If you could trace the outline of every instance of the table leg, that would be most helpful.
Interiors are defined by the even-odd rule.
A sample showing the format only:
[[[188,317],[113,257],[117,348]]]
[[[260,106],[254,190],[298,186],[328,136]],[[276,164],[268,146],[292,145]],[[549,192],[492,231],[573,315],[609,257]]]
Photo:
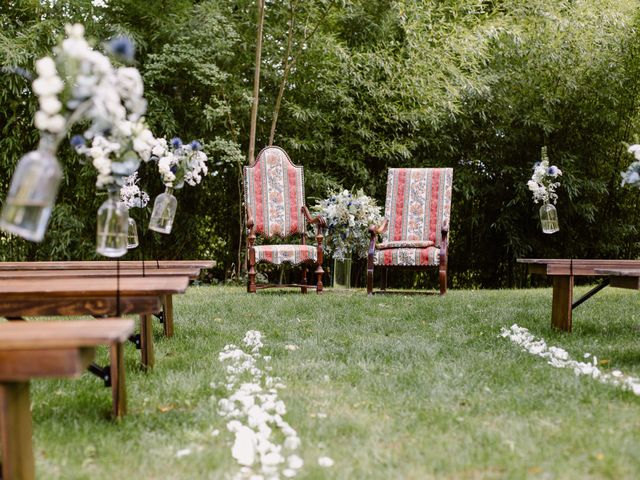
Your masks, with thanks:
[[[2,449],[2,478],[9,480],[33,480],[35,476],[35,465],[32,447],[32,422],[30,409],[29,388],[29,382],[8,382],[0,384],[0,434]]]
[[[140,315],[140,329],[141,359],[142,367],[145,369],[153,367],[154,363],[153,333],[152,324],[152,315],[148,314]]]
[[[125,380],[124,355],[123,356],[124,346],[122,343],[115,343],[110,346],[110,370],[113,410],[113,416],[118,419],[125,415],[127,410],[127,400]]]
[[[572,328],[572,299],[574,280],[572,275],[559,275],[553,277],[553,290],[552,313],[552,326],[566,332],[571,332]]]
[[[172,295],[165,295],[163,298],[163,306],[164,332],[166,337],[172,337],[174,334],[174,321],[173,312]]]

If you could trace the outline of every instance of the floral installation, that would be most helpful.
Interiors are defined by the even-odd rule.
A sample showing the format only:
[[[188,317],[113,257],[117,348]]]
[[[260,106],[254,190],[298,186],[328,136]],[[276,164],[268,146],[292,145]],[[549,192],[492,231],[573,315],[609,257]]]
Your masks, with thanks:
[[[225,390],[229,395],[218,400],[218,414],[227,420],[227,429],[235,436],[231,452],[233,457],[242,466],[234,479],[252,479],[277,480],[282,475],[287,478],[295,477],[305,462],[295,453],[301,443],[298,433],[282,418],[286,413],[286,407],[283,401],[278,398],[278,389],[284,388],[281,380],[266,373],[272,369],[269,365],[270,357],[261,355],[260,350],[263,346],[261,332],[252,330],[247,332],[243,340],[245,349],[232,345],[226,345],[219,355],[219,361],[225,365],[226,377]],[[284,439],[281,445],[277,439]]]
[[[558,177],[562,175],[562,171],[555,165],[550,166],[546,146],[541,147],[541,161],[535,164],[533,174],[531,178],[527,183],[529,190],[533,192],[533,199],[535,203],[541,202],[545,204],[552,202],[555,204],[558,197],[555,191],[561,184],[557,181]]]
[[[630,164],[626,171],[621,173],[622,179],[621,185],[623,186],[626,184],[640,188],[640,144],[635,144],[628,147],[628,152],[634,155],[635,160]]]
[[[208,175],[207,156],[202,150],[202,145],[199,141],[195,140],[185,145],[180,138],[176,137],[167,142],[164,138],[158,140],[156,146],[152,150],[152,154],[157,160],[159,173],[165,186],[178,189],[182,187],[185,182],[192,186],[199,184],[204,176]]]
[[[598,358],[588,353],[584,353],[584,358],[592,360],[585,362],[581,362],[571,359],[567,351],[561,348],[547,345],[544,339],[537,339],[525,328],[514,324],[509,329],[502,327],[500,337],[507,338],[529,353],[547,359],[547,363],[556,368],[571,368],[576,375],[586,375],[602,383],[618,387],[631,392],[636,395],[640,396],[640,378],[628,376],[618,370],[614,370],[610,373],[605,373],[598,368]]]
[[[36,62],[37,77],[33,82],[33,91],[38,97],[40,107],[34,118],[35,126],[45,135],[52,135],[55,139],[55,146],[78,120],[90,119],[90,126],[83,134],[74,136],[70,142],[78,152],[90,158],[98,173],[97,184],[98,188],[121,183],[123,178],[133,173],[138,167],[140,160],[148,161],[150,157],[148,153],[155,144],[155,139],[144,123],[143,117],[147,105],[143,95],[144,91],[142,79],[137,68],[125,66],[115,68],[107,56],[92,48],[84,36],[84,28],[80,23],[65,27],[67,37],[55,48],[53,57],[44,57]],[[130,40],[120,36],[107,43],[105,50],[126,61],[132,61],[134,48]]]
[[[133,174],[125,178],[123,186],[120,189],[120,198],[127,208],[145,208],[149,201],[149,195],[138,187],[139,180],[138,176],[138,172],[134,172]]]
[[[381,207],[375,205],[375,200],[366,196],[360,188],[354,195],[347,190],[340,191],[319,202],[313,209],[325,218],[328,227],[325,245],[327,253],[331,254],[334,259],[342,260],[349,259],[355,254],[360,258],[366,258],[369,244],[368,228],[373,224],[378,224],[382,222]]]

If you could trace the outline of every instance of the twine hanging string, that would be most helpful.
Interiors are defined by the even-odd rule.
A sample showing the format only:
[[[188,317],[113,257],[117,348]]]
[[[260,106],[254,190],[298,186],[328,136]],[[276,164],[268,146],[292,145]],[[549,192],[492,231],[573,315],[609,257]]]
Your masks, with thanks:
[[[120,317],[121,316],[120,295],[120,261],[119,259],[116,261],[117,265],[117,278],[116,307],[116,317]]]

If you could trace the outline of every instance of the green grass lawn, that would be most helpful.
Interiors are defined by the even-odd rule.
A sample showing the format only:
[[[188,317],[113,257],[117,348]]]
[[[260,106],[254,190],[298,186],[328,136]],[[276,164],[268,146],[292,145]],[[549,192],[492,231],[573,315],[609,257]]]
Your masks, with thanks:
[[[109,419],[110,391],[88,374],[77,380],[39,380],[32,383],[34,442],[38,479],[229,479],[239,470],[229,451],[233,437],[225,428],[226,420],[217,414],[216,390],[210,385],[226,380],[217,354],[228,343],[240,345],[246,330],[260,330],[264,336],[263,354],[272,356],[273,375],[281,377],[287,387],[278,392],[289,410],[285,418],[303,440],[298,453],[306,462],[296,478],[315,479],[536,478],[640,478],[640,397],[551,366],[499,336],[500,328],[517,323],[581,360],[585,351],[597,355],[605,369],[616,369],[640,377],[640,296],[634,291],[607,289],[574,311],[574,332],[568,336],[550,329],[551,290],[450,291],[447,296],[366,296],[362,290],[309,295],[271,290],[250,297],[242,288],[191,287],[186,295],[175,297],[176,336],[165,340],[156,321],[156,368],[147,374],[138,369],[139,354],[131,344],[125,349],[129,413],[119,424]],[[331,468],[318,467],[319,456],[329,456],[336,461]],[[189,447],[194,453],[177,459],[176,451]]]

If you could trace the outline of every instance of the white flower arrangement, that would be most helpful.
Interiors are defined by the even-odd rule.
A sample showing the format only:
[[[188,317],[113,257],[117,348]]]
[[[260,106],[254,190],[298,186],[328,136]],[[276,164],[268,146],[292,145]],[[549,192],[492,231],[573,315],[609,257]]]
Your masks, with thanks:
[[[148,194],[139,188],[137,184],[139,180],[137,171],[132,175],[124,179],[124,184],[120,189],[120,198],[127,208],[144,208],[148,203],[150,198]]]
[[[527,183],[529,190],[533,192],[533,199],[535,203],[541,202],[545,204],[552,202],[555,204],[558,197],[555,191],[560,185],[560,181],[555,181],[562,175],[562,171],[554,165],[549,166],[549,161],[546,147],[542,147],[541,152],[541,161],[535,164],[533,174],[531,178]]]
[[[207,160],[207,156],[202,150],[202,146],[199,142],[195,140],[188,144],[183,144],[181,139],[176,137],[167,142],[166,139],[159,139],[157,145],[152,150],[152,155],[158,159],[158,170],[165,186],[178,189],[182,187],[185,182],[192,186],[199,184],[208,173]]]
[[[640,145],[636,144],[629,146],[628,152],[634,155],[635,160],[630,164],[626,171],[621,173],[622,177],[622,181],[621,185],[623,186],[626,184],[640,188]]]
[[[121,182],[122,178],[133,173],[139,164],[139,158],[148,161],[155,140],[144,124],[143,116],[146,108],[142,78],[136,68],[126,66],[115,68],[107,56],[93,49],[84,37],[84,27],[80,24],[65,26],[66,37],[55,49],[53,57],[44,57],[36,62],[37,77],[32,84],[33,92],[38,96],[40,108],[35,115],[34,124],[44,135],[54,135],[56,144],[79,119],[90,119],[90,126],[83,134],[74,136],[71,143],[79,152],[90,158],[98,173],[97,186],[101,187]],[[133,45],[127,38],[115,38],[106,46],[109,51],[128,60],[133,59]],[[89,141],[89,146],[85,145],[85,139]]]
[[[341,260],[350,259],[355,253],[360,258],[366,258],[369,244],[368,227],[374,224],[380,224],[382,220],[381,207],[376,206],[374,199],[365,195],[361,189],[353,195],[347,190],[340,191],[321,201],[314,207],[314,211],[323,216],[327,223],[327,236],[325,244],[327,252],[336,259]]]

